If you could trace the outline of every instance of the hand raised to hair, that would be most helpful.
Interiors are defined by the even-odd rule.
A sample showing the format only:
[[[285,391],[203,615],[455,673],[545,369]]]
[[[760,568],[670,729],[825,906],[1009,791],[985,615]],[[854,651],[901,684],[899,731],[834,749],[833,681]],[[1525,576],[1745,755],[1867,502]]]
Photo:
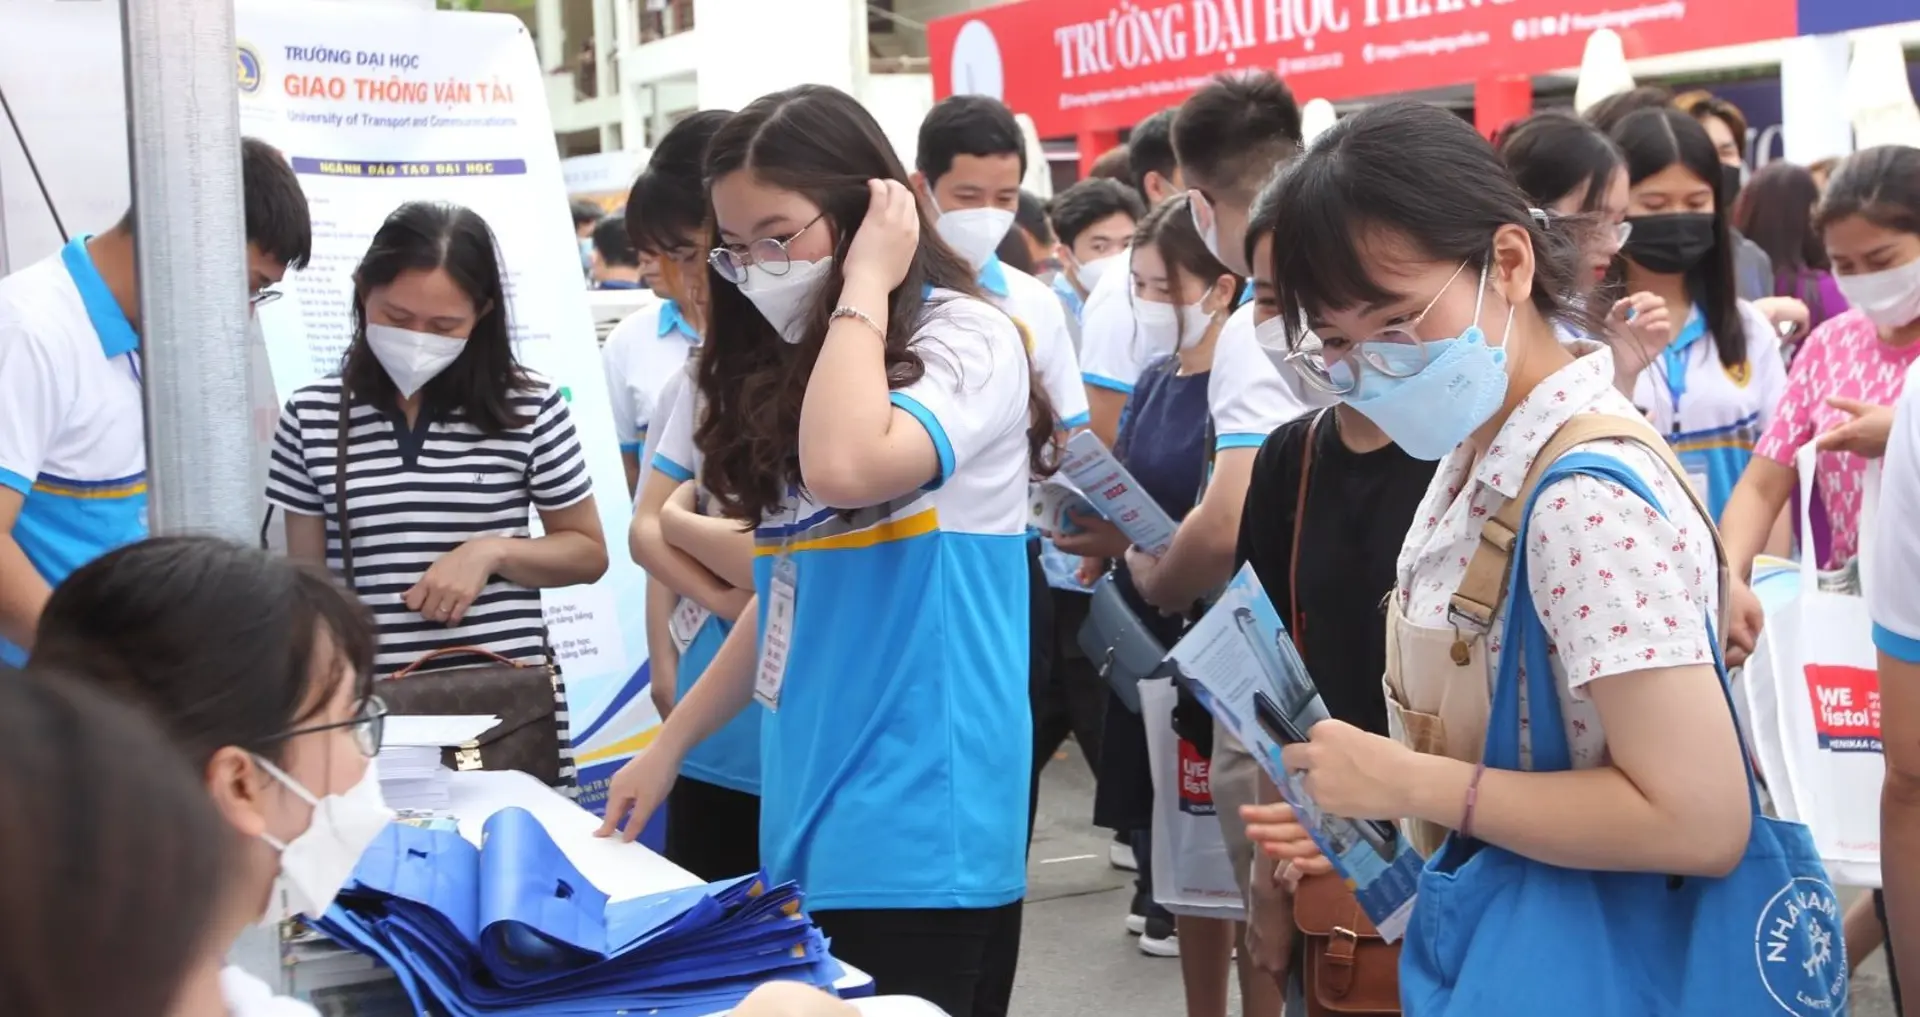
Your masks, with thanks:
[[[868,180],[869,207],[849,247],[842,274],[849,288],[858,287],[867,292],[889,293],[904,280],[918,246],[920,225],[918,205],[910,191],[897,180]],[[881,309],[861,308],[869,313]]]

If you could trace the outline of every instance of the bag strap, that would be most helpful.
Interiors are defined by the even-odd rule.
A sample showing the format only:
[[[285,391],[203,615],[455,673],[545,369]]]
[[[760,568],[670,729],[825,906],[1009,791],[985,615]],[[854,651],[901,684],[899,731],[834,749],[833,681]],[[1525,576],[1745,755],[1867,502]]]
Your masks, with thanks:
[[[1517,769],[1521,719],[1519,664],[1526,657],[1528,721],[1535,772],[1565,771],[1573,768],[1556,681],[1549,661],[1545,628],[1534,608],[1531,590],[1521,581],[1515,594],[1518,610],[1509,611],[1503,640],[1507,644],[1496,679],[1483,757],[1490,768]],[[1653,495],[1646,481],[1634,470],[1609,455],[1582,452],[1569,455],[1551,465],[1540,478],[1548,482],[1580,473],[1618,484],[1666,518],[1666,510]],[[1742,754],[1752,814],[1760,815],[1754,760],[1740,725],[1718,636],[1724,628],[1709,621],[1708,636],[1713,663]],[[1726,574],[1725,556],[1716,532],[1713,539],[1723,581]],[[1512,564],[1515,575],[1525,566],[1525,546]],[[1522,506],[1527,509],[1540,493],[1537,481]]]
[[[528,666],[478,646],[467,645],[439,649],[423,655],[394,674],[390,680],[397,680],[405,678],[419,671],[425,664],[444,657],[456,655],[472,655],[487,659],[493,663],[517,669]]]
[[[1332,408],[1327,406],[1316,413],[1307,426],[1301,464],[1301,473],[1296,498],[1296,508],[1293,521],[1289,562],[1289,628],[1297,649],[1303,645],[1303,615],[1301,610],[1297,582],[1302,531],[1318,431],[1321,423]]]
[[[341,546],[343,580],[350,591],[355,589],[353,549],[351,543],[346,488],[347,484],[350,445],[349,436],[351,421],[351,390],[343,375],[340,382],[339,405],[337,423],[335,468],[335,511]]]
[[[1522,517],[1543,479],[1556,461],[1575,447],[1598,440],[1613,438],[1640,443],[1666,466],[1707,524],[1719,565],[1720,590],[1726,590],[1728,582],[1727,558],[1711,513],[1686,478],[1686,472],[1666,441],[1644,419],[1633,419],[1609,413],[1582,412],[1567,420],[1537,453],[1518,492],[1483,524],[1480,539],[1461,584],[1450,599],[1448,618],[1457,632],[1451,655],[1456,665],[1466,665],[1469,642],[1491,630],[1492,620],[1506,596],[1515,540],[1525,525]],[[1721,617],[1722,631],[1728,605],[1722,596]]]

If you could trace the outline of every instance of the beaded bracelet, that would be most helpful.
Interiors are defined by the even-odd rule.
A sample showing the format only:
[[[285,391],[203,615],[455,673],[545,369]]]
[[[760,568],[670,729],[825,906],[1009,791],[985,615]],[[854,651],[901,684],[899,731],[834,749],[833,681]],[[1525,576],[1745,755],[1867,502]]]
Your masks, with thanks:
[[[873,318],[864,312],[849,305],[840,305],[833,309],[829,317],[829,322],[843,318],[856,320],[864,324],[878,336],[884,344],[887,338],[886,332]]]

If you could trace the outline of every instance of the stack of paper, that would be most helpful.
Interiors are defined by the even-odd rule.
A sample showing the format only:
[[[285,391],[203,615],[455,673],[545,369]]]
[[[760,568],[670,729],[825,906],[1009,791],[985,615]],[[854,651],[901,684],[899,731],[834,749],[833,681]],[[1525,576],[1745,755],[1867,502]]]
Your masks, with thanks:
[[[394,823],[366,853],[339,901],[315,926],[344,945],[376,957],[392,967],[418,1012],[464,1015],[499,1014],[580,1015],[634,1012],[656,1017],[698,1017],[730,1009],[766,980],[794,980],[829,990],[842,973],[819,930],[800,913],[801,895],[791,884],[772,888],[758,875],[613,903],[578,872],[531,813],[510,807],[487,819],[480,849],[453,833]]]
[[[394,715],[387,718],[378,759],[378,771],[383,797],[388,807],[401,811],[447,811],[451,804],[448,782],[452,772],[442,765],[443,748],[466,744],[500,723],[498,716],[412,716]]]
[[[441,750],[437,747],[393,746],[383,747],[378,757],[378,775],[383,798],[389,807],[398,811],[446,811],[452,806],[448,780],[452,773],[441,763]]]

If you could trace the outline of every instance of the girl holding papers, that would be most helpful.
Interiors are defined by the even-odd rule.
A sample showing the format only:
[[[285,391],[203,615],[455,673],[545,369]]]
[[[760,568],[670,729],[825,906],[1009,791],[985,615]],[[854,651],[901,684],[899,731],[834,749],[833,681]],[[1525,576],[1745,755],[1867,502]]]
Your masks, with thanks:
[[[957,1017],[1006,1013],[1017,954],[1024,889],[1028,731],[1027,476],[1046,467],[1055,422],[1013,321],[981,298],[970,266],[937,238],[881,128],[855,99],[827,87],[803,86],[762,97],[733,117],[711,141],[705,170],[718,245],[710,256],[710,344],[698,359],[698,419],[689,420],[706,490],[725,517],[753,530],[757,627],[738,626],[651,746],[613,779],[603,833],[633,836],[666,795],[689,750],[756,699],[764,704],[760,858],[774,880],[797,880],[837,956],[873,974],[882,993],[921,995]]]

